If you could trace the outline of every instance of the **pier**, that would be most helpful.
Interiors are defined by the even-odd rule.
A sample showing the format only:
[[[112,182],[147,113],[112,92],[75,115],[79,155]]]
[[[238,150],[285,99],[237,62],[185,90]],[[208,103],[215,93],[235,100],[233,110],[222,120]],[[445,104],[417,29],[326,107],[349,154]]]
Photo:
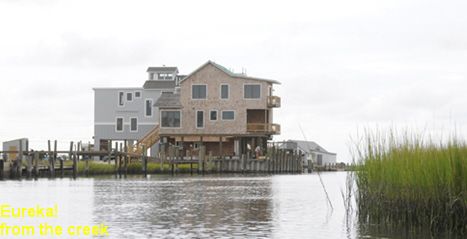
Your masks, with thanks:
[[[91,164],[108,168],[110,173],[118,175],[160,173],[170,174],[187,173],[193,174],[232,173],[265,173],[269,174],[290,173],[302,173],[308,165],[303,165],[302,152],[279,149],[273,147],[263,156],[254,158],[250,153],[237,156],[213,156],[211,152],[206,153],[206,148],[202,145],[195,151],[184,150],[174,145],[162,145],[159,154],[155,156],[147,156],[145,147],[140,153],[131,152],[131,146],[116,142],[115,147],[105,151],[95,151],[83,148],[81,142],[76,143],[70,142],[69,150],[57,150],[57,141],[52,142],[48,140],[48,150],[29,150],[28,144],[18,150],[0,151],[0,179],[9,178],[13,179],[47,177],[74,177],[101,174],[94,172],[90,168]],[[148,169],[148,165],[157,165],[159,169]]]

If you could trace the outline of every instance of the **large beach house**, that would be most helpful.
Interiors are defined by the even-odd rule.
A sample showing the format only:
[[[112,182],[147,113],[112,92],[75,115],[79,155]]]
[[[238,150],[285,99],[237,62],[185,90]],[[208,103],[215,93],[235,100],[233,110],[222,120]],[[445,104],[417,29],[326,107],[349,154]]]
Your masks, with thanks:
[[[152,149],[152,154],[157,152],[158,146],[157,142],[176,145],[182,150],[194,149],[201,145],[206,146],[206,151],[214,155],[240,155],[259,146],[264,149],[271,136],[280,133],[280,126],[273,121],[273,109],[280,106],[280,97],[273,95],[273,85],[280,83],[274,80],[252,77],[245,74],[235,73],[216,63],[209,61],[186,76],[179,76],[177,67],[149,67],[148,72],[149,78],[141,88],[95,88],[95,148],[105,150],[109,140],[126,140],[132,144]]]

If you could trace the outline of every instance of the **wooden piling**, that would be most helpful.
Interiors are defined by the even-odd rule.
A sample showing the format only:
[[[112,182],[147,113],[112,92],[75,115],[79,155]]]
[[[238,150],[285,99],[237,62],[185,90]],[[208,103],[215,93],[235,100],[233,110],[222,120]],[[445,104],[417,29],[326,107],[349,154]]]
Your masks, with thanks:
[[[52,167],[53,175],[55,178],[55,163],[57,159],[57,140],[54,140],[53,156],[52,157]]]
[[[143,158],[141,158],[142,164],[142,169],[145,177],[146,175],[147,177],[147,156],[146,158],[147,151],[145,145],[143,145],[142,148],[142,153],[141,157]]]
[[[70,143],[69,159],[70,158],[72,160],[73,164],[72,169],[73,167],[72,174],[73,178],[76,178],[77,174],[77,160],[74,153],[73,154],[73,150],[74,144],[72,140]]]
[[[34,157],[33,162],[33,170],[34,176],[36,179],[39,175],[39,172],[38,165],[40,158],[40,152],[36,152],[38,151],[34,152],[33,157]]]
[[[165,143],[163,144],[161,144],[160,149],[160,173],[163,173],[164,171],[164,162],[166,155],[166,147]]]
[[[126,139],[124,142],[124,154],[125,152],[124,159],[124,171],[125,169],[124,173],[126,177],[128,170],[128,143]]]

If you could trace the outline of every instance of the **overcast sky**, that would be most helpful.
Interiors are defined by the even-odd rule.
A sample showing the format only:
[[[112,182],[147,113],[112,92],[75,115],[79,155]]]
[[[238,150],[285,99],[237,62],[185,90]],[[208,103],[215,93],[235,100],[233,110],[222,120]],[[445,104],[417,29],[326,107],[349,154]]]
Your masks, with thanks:
[[[274,112],[275,121],[282,125],[282,134],[274,139],[303,139],[300,125],[308,140],[316,141],[328,150],[338,154],[338,161],[350,161],[349,148],[359,129],[366,127],[406,127],[447,134],[456,127],[459,134],[467,135],[467,1],[394,0],[382,1],[367,0],[287,1],[172,1],[110,1],[1,0],[0,8],[0,141],[23,137],[28,137],[33,148],[43,147],[47,139],[57,139],[64,148],[70,140],[92,141],[93,132],[93,87],[141,87],[147,77],[146,67],[163,65],[177,66],[182,73],[189,73],[209,59],[240,72],[245,67],[248,75],[278,80],[283,83],[276,88],[276,94],[282,97],[282,107]]]

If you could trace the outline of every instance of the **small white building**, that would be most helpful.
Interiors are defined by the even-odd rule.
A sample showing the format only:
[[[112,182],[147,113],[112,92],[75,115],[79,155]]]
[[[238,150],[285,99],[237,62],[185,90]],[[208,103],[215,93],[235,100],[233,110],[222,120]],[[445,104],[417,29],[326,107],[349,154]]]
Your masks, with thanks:
[[[286,140],[288,141],[279,142],[279,148],[283,149],[292,150],[299,150],[304,152],[305,156],[304,161],[311,159],[313,163],[319,166],[323,166],[336,164],[336,158],[337,154],[329,152],[315,142],[311,141],[290,140]]]

